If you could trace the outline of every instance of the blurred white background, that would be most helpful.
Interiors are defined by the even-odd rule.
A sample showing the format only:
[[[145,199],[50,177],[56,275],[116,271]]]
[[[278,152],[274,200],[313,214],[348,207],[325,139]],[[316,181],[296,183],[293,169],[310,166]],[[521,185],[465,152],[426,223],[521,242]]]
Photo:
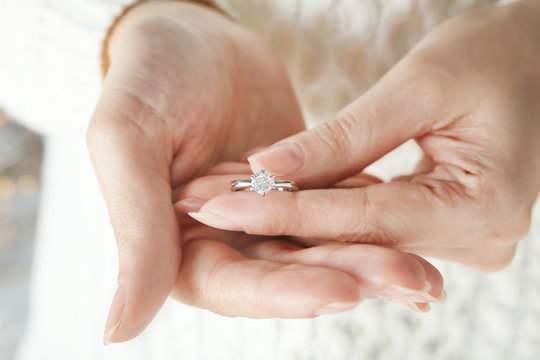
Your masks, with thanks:
[[[35,229],[39,199],[39,184],[42,154],[42,139],[37,135],[8,119],[0,109],[0,360],[9,360],[13,358],[16,346],[24,331],[28,308],[29,284]]]

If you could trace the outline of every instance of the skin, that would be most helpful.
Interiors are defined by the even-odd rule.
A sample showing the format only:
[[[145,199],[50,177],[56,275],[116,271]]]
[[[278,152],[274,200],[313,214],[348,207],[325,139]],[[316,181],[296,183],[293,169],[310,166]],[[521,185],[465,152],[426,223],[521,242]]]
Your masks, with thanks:
[[[104,337],[104,343],[125,341],[135,337],[147,326],[169,295],[182,302],[229,316],[302,318],[343,311],[367,297],[384,297],[419,311],[427,311],[427,303],[443,298],[442,277],[434,267],[420,257],[393,249],[365,244],[309,244],[309,239],[255,236],[211,228],[194,221],[181,211],[200,207],[200,198],[173,207],[181,192],[187,194],[191,182],[198,178],[248,172],[247,166],[222,162],[243,160],[252,151],[304,130],[303,120],[283,66],[264,41],[212,9],[186,2],[172,1],[153,1],[138,5],[125,15],[114,29],[107,49],[110,62],[103,89],[88,129],[88,147],[105,199],[118,247],[119,261],[118,288],[112,302]],[[203,192],[212,197],[223,191],[222,184]]]
[[[296,180],[304,191],[267,197],[263,202],[254,194],[221,194],[207,200],[193,217],[210,226],[269,236],[284,235],[350,243],[378,244],[418,254],[455,261],[479,270],[488,271],[501,269],[511,261],[519,241],[529,230],[532,210],[540,189],[540,32],[540,1],[523,1],[516,4],[467,12],[438,26],[364,95],[349,105],[330,121],[314,129],[292,136],[248,158],[252,171],[263,169]],[[375,180],[368,186],[336,189],[329,186],[360,172],[368,165],[409,139],[414,139],[425,154],[415,173],[402,176],[385,183]],[[204,193],[194,181],[194,193]]]

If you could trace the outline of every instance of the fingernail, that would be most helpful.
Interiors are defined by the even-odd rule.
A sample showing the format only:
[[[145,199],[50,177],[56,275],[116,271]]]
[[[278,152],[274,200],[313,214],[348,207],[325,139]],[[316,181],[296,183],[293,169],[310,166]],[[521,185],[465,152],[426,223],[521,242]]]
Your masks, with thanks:
[[[337,302],[335,303],[331,303],[315,311],[314,315],[320,316],[319,315],[333,314],[343,312],[351,309],[355,307],[360,303],[358,302],[351,302],[347,303],[341,302]]]
[[[396,296],[400,296],[407,299],[412,301],[427,302],[438,302],[443,301],[446,297],[446,293],[443,289],[439,295],[440,296],[434,296],[428,292],[432,291],[431,290],[431,284],[428,282],[426,282],[426,286],[421,290],[415,290],[400,286],[396,285],[389,286],[396,292]]]
[[[428,292],[431,290],[431,284],[427,281],[424,288],[419,290],[412,289],[396,285],[389,285],[390,292],[389,290],[386,295],[393,298],[405,298],[412,301],[427,302],[438,302],[444,300],[445,292],[443,291],[439,297],[435,297]]]
[[[203,199],[202,199],[194,197],[190,197],[179,201],[174,204],[174,207],[179,210],[187,213],[188,212],[196,212],[207,202]]]
[[[188,215],[200,222],[206,225],[216,228],[232,231],[243,231],[241,227],[229,220],[217,215],[207,213],[195,212],[188,212]]]
[[[299,170],[304,164],[305,160],[303,151],[298,144],[290,141],[284,141],[274,145],[261,152],[255,154],[248,157],[248,161],[255,171],[259,171],[263,169],[278,175],[289,175]]]
[[[428,303],[422,303],[410,302],[409,304],[408,302],[408,307],[415,311],[425,313],[429,312],[431,309],[431,305]]]
[[[447,294],[445,290],[442,290],[442,291],[439,297],[438,298],[440,302],[441,300],[441,302],[445,300],[447,296]]]
[[[427,281],[422,289],[413,289],[397,285],[390,285],[389,287],[394,290],[398,293],[404,296],[417,295],[425,294],[429,292],[431,289],[431,284]]]
[[[119,327],[121,323],[123,310],[125,305],[125,289],[123,284],[120,284],[118,287],[112,302],[108,317],[106,323],[103,342],[105,346],[111,344],[111,339],[115,332]]]

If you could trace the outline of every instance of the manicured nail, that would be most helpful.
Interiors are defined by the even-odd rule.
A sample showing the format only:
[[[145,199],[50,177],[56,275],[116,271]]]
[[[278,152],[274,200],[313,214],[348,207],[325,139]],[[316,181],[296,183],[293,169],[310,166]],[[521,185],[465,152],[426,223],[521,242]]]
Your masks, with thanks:
[[[341,302],[337,302],[335,303],[331,303],[315,311],[314,314],[318,316],[320,315],[333,314],[343,312],[351,309],[355,307],[360,303],[358,302],[353,302],[345,303]]]
[[[413,310],[419,312],[426,313],[430,311],[431,309],[431,307],[429,303],[425,303],[409,302],[407,306]]]
[[[431,290],[431,284],[428,282],[426,282],[426,286],[421,290],[415,290],[400,286],[396,285],[390,285],[391,290],[394,294],[395,297],[402,297],[412,301],[427,302],[438,302],[443,301],[446,297],[446,292],[443,290],[438,296],[434,296],[429,293]]]
[[[120,284],[114,296],[106,323],[103,341],[104,345],[109,345],[114,334],[119,327],[121,323],[123,310],[125,305],[125,289],[123,284]]]
[[[255,171],[260,171],[261,169],[265,169],[269,172],[284,176],[292,174],[300,169],[304,164],[305,160],[303,151],[298,144],[290,141],[282,141],[268,148],[263,151],[250,156],[248,160],[250,164]]]
[[[196,212],[207,202],[203,199],[202,199],[194,197],[190,197],[179,201],[174,204],[174,207],[179,210],[187,213],[190,212]]]
[[[244,231],[241,227],[229,220],[217,215],[207,213],[195,212],[188,212],[188,215],[200,222],[206,225],[216,228],[232,231]]]
[[[445,300],[447,296],[447,294],[445,290],[442,290],[442,291],[439,297],[438,298],[440,302],[441,300],[441,302]]]
[[[431,284],[427,281],[424,288],[419,290],[412,289],[396,285],[390,285],[389,288],[385,295],[392,298],[403,298],[407,299],[411,301],[426,302],[438,302],[443,300],[442,296],[444,296],[444,290],[439,297],[435,297],[428,292],[431,290]]]

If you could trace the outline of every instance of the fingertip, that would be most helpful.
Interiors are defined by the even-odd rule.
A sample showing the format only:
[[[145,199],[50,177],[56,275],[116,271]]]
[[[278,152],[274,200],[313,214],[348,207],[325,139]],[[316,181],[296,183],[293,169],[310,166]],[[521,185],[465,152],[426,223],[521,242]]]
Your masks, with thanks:
[[[118,287],[113,298],[110,308],[108,317],[106,322],[103,341],[104,345],[109,345],[113,340],[115,336],[115,333],[120,326],[122,322],[123,315],[125,306],[125,287],[123,283],[118,286]]]
[[[260,195],[250,191],[236,192],[229,191],[225,193],[220,193],[211,198],[201,207],[197,213],[207,213],[233,220],[233,222],[239,222],[236,220],[245,220],[243,219],[256,205],[261,203],[255,201],[260,200]],[[270,194],[267,194],[266,200]]]
[[[443,301],[446,297],[446,293],[444,290],[444,279],[442,275],[436,267],[422,257],[415,254],[408,254],[411,256],[423,267],[425,273],[425,277],[426,281],[430,284],[430,288],[428,292],[428,295],[434,298],[438,301]]]
[[[245,173],[249,173],[250,169],[250,165],[247,163],[247,159],[242,162],[223,162],[218,164],[209,170],[204,176],[224,175],[228,175],[237,173],[240,174]]]
[[[203,212],[188,212],[188,215],[200,222],[211,227],[212,227],[224,230],[233,231],[242,231],[243,229],[237,224],[230,220],[215,214]]]
[[[371,256],[367,259],[369,266],[365,265],[365,269],[369,269],[370,273],[364,275],[369,279],[371,284],[378,285],[383,289],[390,286],[406,288],[412,291],[424,292],[426,288],[426,274],[423,266],[413,257],[409,254],[395,249],[391,249],[374,245],[363,244],[358,246],[362,246],[364,252],[368,251]]]
[[[386,299],[389,301],[393,303],[401,305],[416,312],[421,313],[427,313],[431,310],[431,306],[429,302],[416,301],[407,299]]]
[[[199,198],[195,197],[188,197],[177,202],[173,205],[175,209],[175,210],[186,213],[199,211],[202,207],[207,201],[204,199]]]
[[[256,153],[248,157],[248,161],[254,173],[258,172],[263,169],[281,176],[290,175],[301,169],[305,162],[305,156],[301,147],[295,142],[289,140],[285,140],[275,144],[261,152]]]
[[[344,312],[352,309],[356,307],[360,302],[360,301],[356,302],[348,302],[344,303],[342,302],[335,303],[331,303],[319,309],[314,312],[314,315],[318,316],[323,315],[334,314]]]
[[[213,175],[206,175],[198,178],[190,182],[183,187],[182,191],[179,195],[175,204],[175,208],[180,210],[197,211],[207,202],[212,199],[224,194],[231,194],[231,182],[236,180],[249,179],[248,171],[237,173]]]
[[[263,165],[260,163],[255,155],[252,155],[247,158],[247,160],[252,171],[254,175],[263,169]]]
[[[243,254],[219,241],[204,239],[197,239],[187,243],[184,255],[183,270],[178,278],[173,295],[181,301],[190,305],[201,307],[225,316],[241,316],[253,318],[310,318],[316,316],[315,312],[331,304],[340,303],[357,303],[361,298],[356,281],[349,275],[336,269],[300,264],[288,264],[267,260],[246,258]],[[234,282],[238,277],[242,279],[241,283]]]
[[[105,328],[103,340],[104,345],[129,341],[141,334],[153,319],[170,293],[170,290],[165,292],[164,289],[154,288],[147,285],[143,285],[144,289],[138,286],[129,286],[129,280],[126,284],[120,285],[113,299]]]
[[[141,316],[136,319],[130,314],[130,311],[126,311],[128,301],[127,299],[132,297],[126,294],[125,285],[121,284],[118,288],[112,302],[104,333],[103,344],[106,346],[112,343],[118,343],[131,340],[141,333],[147,324],[145,323],[140,324]]]
[[[241,157],[241,161],[246,162],[248,162],[248,158],[253,155],[262,151],[268,147],[260,146],[262,147],[256,147],[249,150],[244,153]],[[248,165],[249,167],[249,164]]]
[[[104,335],[104,344],[128,341],[141,334],[158,312],[169,295],[172,289],[177,276],[181,258],[181,245],[179,236],[174,238],[174,243],[161,242],[143,243],[139,242],[123,243],[119,246],[119,286],[112,303],[111,308]],[[161,239],[163,235],[156,229],[154,235],[156,239]]]

